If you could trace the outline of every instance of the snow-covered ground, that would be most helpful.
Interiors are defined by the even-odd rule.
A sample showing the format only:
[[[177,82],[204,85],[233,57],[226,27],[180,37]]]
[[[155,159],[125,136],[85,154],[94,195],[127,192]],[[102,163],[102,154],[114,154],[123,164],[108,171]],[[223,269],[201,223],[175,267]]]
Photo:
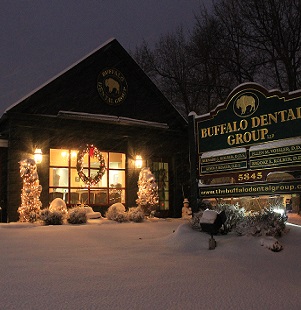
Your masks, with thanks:
[[[284,248],[281,252],[273,252],[260,245],[260,238],[247,236],[239,237],[232,233],[224,236],[216,236],[217,246],[214,250],[208,250],[209,235],[192,230],[185,219],[158,219],[141,223],[118,223],[106,220],[90,220],[87,225],[42,226],[18,223],[0,224],[0,286],[0,309],[164,309],[301,309],[301,273],[300,268],[301,246],[301,227],[288,225],[289,232],[279,239]],[[290,215],[290,221],[301,224],[300,215]]]

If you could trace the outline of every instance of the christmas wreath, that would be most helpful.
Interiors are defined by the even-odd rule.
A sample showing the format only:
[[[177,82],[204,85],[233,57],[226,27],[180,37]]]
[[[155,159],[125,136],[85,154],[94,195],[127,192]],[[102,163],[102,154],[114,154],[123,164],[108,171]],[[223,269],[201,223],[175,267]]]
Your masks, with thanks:
[[[93,145],[91,145],[87,144],[86,147],[80,150],[77,155],[77,164],[76,166],[79,178],[87,185],[93,185],[97,184],[105,173],[106,170],[106,166],[104,158],[101,152]],[[83,162],[84,156],[88,153],[90,157],[90,158],[95,157],[96,157],[99,162],[99,168],[95,176],[88,176],[84,173],[83,168]]]

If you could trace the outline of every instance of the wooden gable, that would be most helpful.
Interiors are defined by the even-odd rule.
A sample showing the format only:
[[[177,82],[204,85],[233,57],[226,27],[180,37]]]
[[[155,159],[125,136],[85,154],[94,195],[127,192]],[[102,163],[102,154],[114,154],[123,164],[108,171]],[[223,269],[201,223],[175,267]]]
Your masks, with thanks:
[[[84,113],[102,115],[109,115],[153,122],[163,123],[167,124],[169,128],[181,128],[186,127],[186,121],[175,108],[163,95],[116,39],[112,39],[101,47],[76,64],[71,67],[36,91],[7,110],[6,115],[18,113],[36,115],[59,115],[60,111],[68,111],[76,113]],[[117,88],[123,88],[118,90],[123,92],[123,96],[117,104],[111,104],[100,94],[99,83],[104,83],[101,79],[100,73],[106,70],[112,70],[111,72],[119,72],[125,80],[124,85],[117,86],[113,84],[107,86],[104,84],[100,87],[107,87],[106,90],[111,92],[116,95]]]

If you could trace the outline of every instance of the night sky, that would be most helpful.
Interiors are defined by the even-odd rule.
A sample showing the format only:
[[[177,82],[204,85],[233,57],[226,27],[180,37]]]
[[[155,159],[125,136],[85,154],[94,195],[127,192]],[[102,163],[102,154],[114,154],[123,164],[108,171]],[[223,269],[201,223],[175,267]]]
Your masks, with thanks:
[[[111,38],[116,38],[127,51],[134,51],[136,46],[141,44],[143,39],[152,46],[159,40],[160,36],[175,31],[181,24],[185,29],[192,30],[195,20],[195,14],[200,13],[200,6],[205,2],[211,3],[212,0],[64,0],[2,0],[0,14],[1,63],[0,70],[0,116],[10,106],[95,49]]]

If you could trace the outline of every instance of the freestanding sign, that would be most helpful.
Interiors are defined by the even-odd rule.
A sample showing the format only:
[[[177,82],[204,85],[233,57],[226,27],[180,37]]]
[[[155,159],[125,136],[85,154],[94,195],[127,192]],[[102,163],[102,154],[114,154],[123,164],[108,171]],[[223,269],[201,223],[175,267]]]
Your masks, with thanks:
[[[270,91],[255,83],[245,83],[234,89],[223,104],[218,105],[216,109],[205,115],[190,115],[190,126],[194,126],[195,138],[190,140],[195,142],[197,168],[198,194],[201,198],[207,197],[236,196],[287,192],[292,191],[301,192],[301,182],[299,178],[301,169],[301,91],[289,93],[284,93],[276,90]],[[267,182],[267,175],[273,171],[287,171],[292,172],[296,179],[282,187]],[[231,184],[213,185],[211,180],[222,177],[232,179]]]
[[[198,145],[199,153],[235,147],[247,146],[282,139],[301,136],[301,93],[289,94],[284,94],[276,91],[268,92],[264,89],[256,84],[245,84],[233,91],[226,103],[218,106],[215,110],[206,115],[200,116],[196,119],[197,123]]]

